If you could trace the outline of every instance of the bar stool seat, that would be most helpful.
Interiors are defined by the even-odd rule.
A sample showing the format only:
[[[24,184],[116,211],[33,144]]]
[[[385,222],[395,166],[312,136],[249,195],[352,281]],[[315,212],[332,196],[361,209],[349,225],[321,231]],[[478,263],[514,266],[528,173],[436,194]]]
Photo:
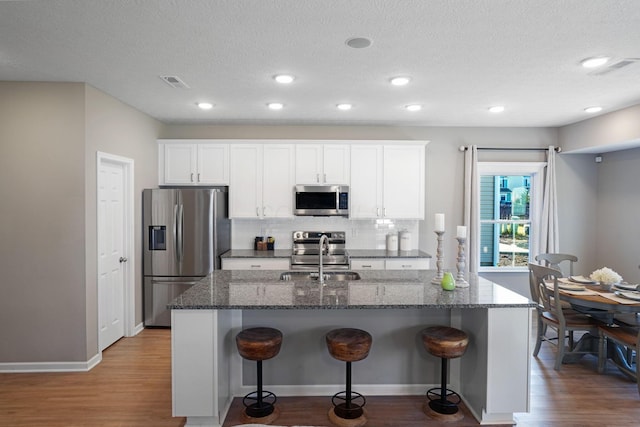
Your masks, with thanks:
[[[428,406],[428,410],[425,405],[425,412],[440,419],[457,420],[462,419],[463,415],[459,411],[458,405],[461,401],[459,394],[451,390],[446,388],[447,381],[448,361],[449,359],[461,357],[465,352],[467,348],[469,340],[468,335],[464,332],[458,329],[446,326],[432,326],[422,330],[421,335],[424,347],[430,354],[441,358],[441,386],[427,390]]]
[[[277,417],[279,413],[275,405],[277,398],[275,394],[269,391],[263,390],[262,373],[262,362],[274,357],[279,353],[283,337],[281,331],[273,328],[263,327],[256,327],[243,330],[236,335],[236,343],[239,353],[244,359],[256,361],[257,365],[257,390],[250,393],[244,396],[243,401],[245,408],[244,414],[247,420],[264,424],[268,424],[274,421]]]
[[[346,362],[346,390],[335,394],[332,398],[333,407],[329,411],[329,418],[332,423],[342,427],[359,427],[365,425],[367,421],[363,409],[366,403],[365,397],[360,394],[351,390],[352,383],[351,378],[351,363],[365,359],[368,355],[372,344],[372,336],[367,332],[359,329],[349,328],[342,328],[332,330],[326,334],[326,342],[330,355],[338,360]]]

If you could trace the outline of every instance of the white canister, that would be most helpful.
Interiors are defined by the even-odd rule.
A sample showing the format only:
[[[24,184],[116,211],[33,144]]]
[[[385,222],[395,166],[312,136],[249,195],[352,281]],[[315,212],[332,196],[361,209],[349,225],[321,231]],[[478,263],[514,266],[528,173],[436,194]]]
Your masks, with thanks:
[[[386,235],[386,250],[392,252],[396,252],[398,249],[398,235],[394,233],[390,233]]]
[[[399,234],[399,247],[400,251],[410,251],[412,248],[411,238],[411,234],[410,232],[406,230],[402,230]]]

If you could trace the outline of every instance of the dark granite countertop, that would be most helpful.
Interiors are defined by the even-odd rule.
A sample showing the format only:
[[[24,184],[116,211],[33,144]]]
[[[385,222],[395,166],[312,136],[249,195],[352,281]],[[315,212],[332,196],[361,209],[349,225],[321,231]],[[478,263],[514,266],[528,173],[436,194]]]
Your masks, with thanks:
[[[352,249],[347,249],[348,255],[352,258],[431,258],[431,255],[421,250],[401,251],[392,252],[384,250]],[[265,251],[258,251],[250,249],[231,249],[220,256],[223,258],[287,258],[292,256],[292,249],[280,249]]]
[[[347,251],[351,259],[352,258],[391,258],[389,259],[398,258],[431,258],[431,255],[425,252],[420,250],[402,251],[393,251],[393,252],[384,250],[352,249],[348,249]]]
[[[499,285],[477,276],[471,277],[469,288],[457,288],[453,291],[445,291],[438,285],[430,284],[435,271],[429,270],[397,271],[360,271],[361,280],[347,281],[326,281],[323,286],[316,280],[303,279],[286,281],[280,281],[280,271],[219,270],[212,273],[185,292],[167,306],[171,309],[372,309],[435,308],[439,309],[462,308],[483,308],[534,307],[533,303],[526,298]]]

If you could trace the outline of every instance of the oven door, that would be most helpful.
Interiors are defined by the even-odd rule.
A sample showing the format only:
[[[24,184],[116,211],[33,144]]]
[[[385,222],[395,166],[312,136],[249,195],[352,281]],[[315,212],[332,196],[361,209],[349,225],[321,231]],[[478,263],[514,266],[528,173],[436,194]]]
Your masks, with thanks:
[[[291,270],[307,270],[318,271],[319,267],[318,260],[319,262],[318,255],[297,255],[293,254],[291,258]],[[323,268],[326,270],[349,270],[349,260],[347,256],[343,255],[323,255]]]

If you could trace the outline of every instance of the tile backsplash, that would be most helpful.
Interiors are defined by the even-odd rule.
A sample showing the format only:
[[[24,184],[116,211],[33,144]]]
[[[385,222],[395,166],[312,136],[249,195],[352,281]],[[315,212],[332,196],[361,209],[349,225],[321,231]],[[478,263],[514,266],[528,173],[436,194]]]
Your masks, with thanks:
[[[410,232],[412,237],[411,242],[412,249],[418,249],[419,220],[398,220],[388,219],[354,220],[338,217],[298,217],[290,219],[232,219],[232,249],[253,249],[255,236],[271,236],[275,238],[275,249],[292,249],[292,232],[297,231],[346,231],[346,249],[386,249],[386,235],[390,232],[397,232],[405,229]]]

